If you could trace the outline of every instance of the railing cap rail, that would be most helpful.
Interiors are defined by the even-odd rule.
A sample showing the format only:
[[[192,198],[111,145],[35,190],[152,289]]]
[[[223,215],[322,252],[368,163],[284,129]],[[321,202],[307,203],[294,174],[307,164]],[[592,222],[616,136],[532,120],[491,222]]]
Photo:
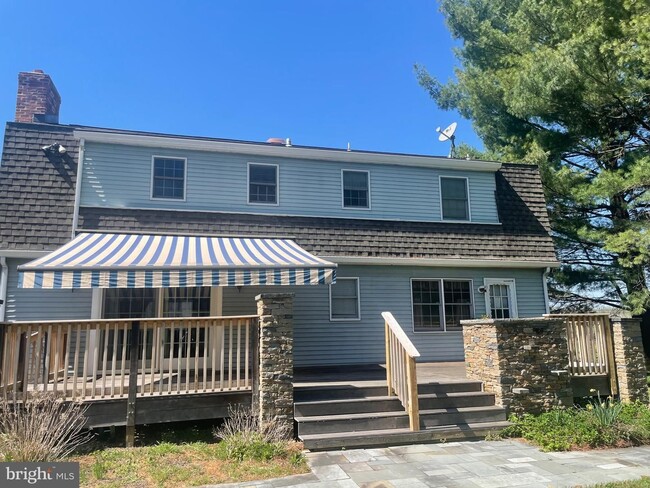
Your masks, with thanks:
[[[547,314],[543,314],[544,317],[570,317],[591,316],[605,316],[609,317],[611,315],[608,313],[605,312],[601,313],[582,313],[570,314],[572,313],[564,314],[557,314],[551,313]]]
[[[382,312],[382,316],[397,338],[408,355],[413,358],[417,358],[420,357],[420,354],[397,321],[394,317],[391,312]]]
[[[191,321],[227,320],[250,319],[258,319],[259,315],[241,315],[237,316],[219,316],[197,317],[181,317],[147,318],[102,319],[88,319],[39,321],[26,321],[4,322],[0,322],[0,325],[6,326],[19,325],[35,325],[39,326],[48,325],[86,324],[99,323],[126,323],[134,321],[145,322],[154,322]]]

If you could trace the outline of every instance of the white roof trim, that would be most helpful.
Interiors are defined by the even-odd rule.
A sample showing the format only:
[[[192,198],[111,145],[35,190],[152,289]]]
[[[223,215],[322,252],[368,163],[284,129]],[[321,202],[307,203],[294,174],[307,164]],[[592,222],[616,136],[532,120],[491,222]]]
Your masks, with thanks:
[[[30,250],[15,250],[0,250],[0,255],[9,258],[29,258],[33,259],[44,256],[50,253],[52,251]]]
[[[449,266],[453,267],[474,268],[545,268],[549,267],[554,268],[559,267],[560,263],[557,261],[535,261],[484,259],[467,259],[463,258],[453,259],[406,258],[359,257],[343,256],[318,256],[324,259],[334,262],[338,264],[363,265],[407,266],[419,266],[442,267]]]
[[[194,150],[260,156],[265,156],[351,163],[367,163],[412,166],[447,169],[495,172],[501,168],[501,163],[484,161],[453,159],[429,156],[361,152],[314,148],[304,148],[293,146],[288,147],[279,145],[249,144],[240,142],[191,139],[169,136],[140,135],[83,130],[74,130],[74,136],[87,142],[92,142],[150,147],[160,149]]]

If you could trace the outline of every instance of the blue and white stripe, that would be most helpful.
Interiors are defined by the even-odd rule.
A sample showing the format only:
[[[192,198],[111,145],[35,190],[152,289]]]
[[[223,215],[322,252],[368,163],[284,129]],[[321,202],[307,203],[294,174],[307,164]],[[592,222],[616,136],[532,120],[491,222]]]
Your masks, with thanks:
[[[336,265],[310,254],[291,240],[281,239],[153,235],[131,234],[81,233],[69,243],[45,256],[19,267],[19,287],[63,289],[78,288],[154,288],[208,286],[286,285],[305,285],[328,284],[334,282]]]

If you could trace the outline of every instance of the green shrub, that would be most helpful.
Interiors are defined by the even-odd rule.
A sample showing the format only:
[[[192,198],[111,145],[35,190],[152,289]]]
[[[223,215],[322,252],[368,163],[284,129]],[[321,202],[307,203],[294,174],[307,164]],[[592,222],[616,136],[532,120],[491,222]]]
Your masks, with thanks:
[[[555,409],[538,415],[511,416],[510,421],[514,424],[501,432],[501,437],[521,437],[534,443],[546,451],[570,450],[575,447],[604,447],[645,444],[650,443],[650,408],[642,403],[622,404],[608,399],[604,401],[599,398],[598,401],[588,404],[586,408]]]

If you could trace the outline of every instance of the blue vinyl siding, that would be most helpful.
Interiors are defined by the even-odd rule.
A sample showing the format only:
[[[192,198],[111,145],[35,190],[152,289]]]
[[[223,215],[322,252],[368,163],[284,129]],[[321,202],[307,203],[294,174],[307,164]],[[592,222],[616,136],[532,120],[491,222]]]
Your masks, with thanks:
[[[11,259],[7,260],[9,270],[6,311],[5,317],[6,321],[34,321],[91,319],[92,289],[73,290],[29,289],[18,288],[18,273],[16,267],[30,261],[26,260]]]
[[[339,266],[337,276],[360,277],[361,321],[333,322],[329,320],[328,288],[316,286],[291,287],[291,291],[295,293],[294,312],[294,350],[296,366],[383,363],[385,359],[384,340],[384,326],[381,311],[391,311],[421,354],[421,361],[444,361],[463,360],[462,332],[438,332],[414,333],[412,323],[410,278],[434,278],[473,279],[473,295],[476,318],[486,314],[484,295],[478,292],[484,278],[514,278],[516,282],[517,305],[520,317],[540,316],[545,313],[545,306],[542,279],[543,270],[464,269],[415,267]],[[256,313],[254,296],[264,290],[259,287],[243,287],[240,292],[234,288],[225,288],[223,313],[227,315]],[[280,291],[280,286],[272,290],[266,287],[265,292]],[[282,287],[282,292],[290,287]]]
[[[294,215],[428,221],[441,221],[439,182],[439,176],[468,176],[472,222],[498,223],[495,199],[495,180],[492,172],[471,172],[376,164],[350,164],[320,161],[287,159],[196,151],[160,150],[152,148],[92,143],[86,143],[81,199],[81,205],[120,208],[147,208]],[[185,201],[163,201],[151,199],[151,159],[153,155],[187,158],[187,188]],[[251,205],[247,203],[247,163],[279,164],[279,206]],[[341,169],[370,170],[371,209],[342,209]]]
[[[410,279],[415,278],[473,279],[473,295],[476,318],[485,314],[485,296],[477,291],[484,278],[514,278],[516,282],[517,303],[520,317],[534,317],[546,313],[542,280],[543,270],[463,269],[393,266],[341,266],[336,273],[342,277],[360,277],[361,321],[329,321],[329,299],[328,286],[265,287],[224,287],[223,315],[256,314],[255,296],[261,292],[295,292],[294,313],[294,349],[296,366],[384,363],[384,325],[380,312],[391,311],[421,354],[421,361],[442,361],[463,360],[462,332],[438,332],[414,333],[412,325]],[[89,319],[91,311],[91,290],[42,290],[18,289],[16,266],[26,261],[8,260],[10,271],[8,284],[7,321]]]

